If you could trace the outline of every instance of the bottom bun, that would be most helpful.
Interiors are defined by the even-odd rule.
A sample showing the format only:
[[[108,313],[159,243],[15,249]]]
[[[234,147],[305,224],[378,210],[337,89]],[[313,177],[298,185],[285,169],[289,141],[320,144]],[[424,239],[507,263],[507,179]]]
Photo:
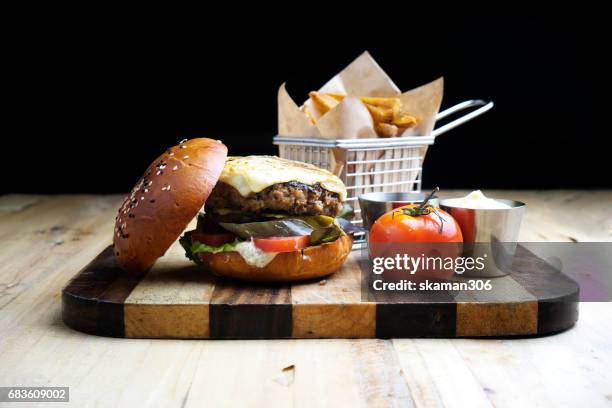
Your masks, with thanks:
[[[306,248],[302,250],[277,254],[272,261],[263,267],[259,267],[248,265],[238,252],[223,252],[215,254],[207,253],[199,253],[202,262],[212,273],[226,277],[254,281],[294,281],[312,279],[328,275],[339,269],[346,259],[352,248],[352,239],[347,236],[343,236],[332,242]]]

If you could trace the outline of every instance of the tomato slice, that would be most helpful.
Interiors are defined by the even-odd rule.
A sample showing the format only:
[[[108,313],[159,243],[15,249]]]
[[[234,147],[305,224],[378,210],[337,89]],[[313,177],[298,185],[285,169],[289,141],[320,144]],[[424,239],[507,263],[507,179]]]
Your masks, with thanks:
[[[308,246],[310,242],[310,236],[304,236],[278,237],[255,238],[253,239],[255,247],[267,252],[293,252],[304,248]]]
[[[229,232],[208,232],[194,231],[191,236],[192,242],[198,241],[201,243],[215,247],[234,241],[235,235]]]

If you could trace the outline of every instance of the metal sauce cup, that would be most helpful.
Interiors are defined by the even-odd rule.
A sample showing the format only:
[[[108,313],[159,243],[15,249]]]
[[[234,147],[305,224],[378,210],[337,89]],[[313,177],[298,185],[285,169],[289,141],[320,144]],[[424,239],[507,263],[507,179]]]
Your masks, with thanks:
[[[363,223],[363,226],[369,231],[374,222],[384,214],[399,207],[409,204],[417,204],[423,202],[427,197],[428,193],[414,192],[376,192],[363,194],[358,197]],[[428,201],[432,206],[438,208],[439,206],[439,200],[435,195]]]
[[[512,264],[517,244],[520,227],[525,207],[525,203],[513,200],[495,199],[497,201],[509,205],[511,209],[472,209],[450,205],[447,199],[440,201],[440,208],[450,214],[458,223],[463,234],[464,248],[463,255],[471,257],[483,257],[485,266],[483,270],[465,271],[464,276],[481,277],[495,277],[507,275]]]

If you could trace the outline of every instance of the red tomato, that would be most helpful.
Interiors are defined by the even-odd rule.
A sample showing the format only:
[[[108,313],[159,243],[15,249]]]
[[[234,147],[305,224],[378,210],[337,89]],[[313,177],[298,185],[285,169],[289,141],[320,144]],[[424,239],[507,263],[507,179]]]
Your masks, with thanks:
[[[226,243],[233,242],[235,238],[235,235],[229,232],[208,232],[194,231],[191,236],[192,242],[198,241],[201,243],[215,247],[221,246]]]
[[[455,219],[443,210],[417,204],[410,204],[393,210],[380,217],[371,228],[369,234],[369,250],[372,258],[394,258],[398,256],[408,256],[412,258],[426,257],[441,258],[456,258],[461,256],[461,245],[463,241],[461,229]],[[388,270],[386,274],[388,280],[408,279],[417,281],[425,279],[440,280],[447,280],[454,274],[453,270],[436,267],[425,270],[419,270],[413,275],[407,275],[406,270]]]
[[[418,215],[409,215],[409,210],[418,208],[419,204],[409,204],[393,210],[385,214],[378,219],[371,228],[369,238],[370,242],[416,242],[420,243],[429,242],[463,242],[462,234],[459,226],[452,216],[440,209],[433,209],[430,207],[424,214]]]
[[[267,252],[291,252],[302,249],[308,246],[310,242],[310,236],[293,236],[291,237],[277,237],[255,238],[253,239],[255,247]]]

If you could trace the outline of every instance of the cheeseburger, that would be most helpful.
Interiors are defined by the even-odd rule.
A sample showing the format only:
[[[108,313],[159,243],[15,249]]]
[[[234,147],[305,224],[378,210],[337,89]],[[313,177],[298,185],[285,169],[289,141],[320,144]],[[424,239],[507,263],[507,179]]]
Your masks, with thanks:
[[[345,204],[346,188],[340,179],[330,172],[309,164],[268,156],[227,157],[227,149],[221,142],[208,139],[191,139],[169,149],[148,168],[120,209],[116,222],[114,242],[115,254],[120,265],[127,271],[141,273],[147,270],[171,245],[197,214],[197,229],[184,233],[180,239],[187,257],[217,275],[248,280],[277,281],[289,281],[316,278],[331,274],[341,266],[350,252],[353,240],[345,232],[350,230],[350,223],[343,219],[351,214],[351,207]]]

